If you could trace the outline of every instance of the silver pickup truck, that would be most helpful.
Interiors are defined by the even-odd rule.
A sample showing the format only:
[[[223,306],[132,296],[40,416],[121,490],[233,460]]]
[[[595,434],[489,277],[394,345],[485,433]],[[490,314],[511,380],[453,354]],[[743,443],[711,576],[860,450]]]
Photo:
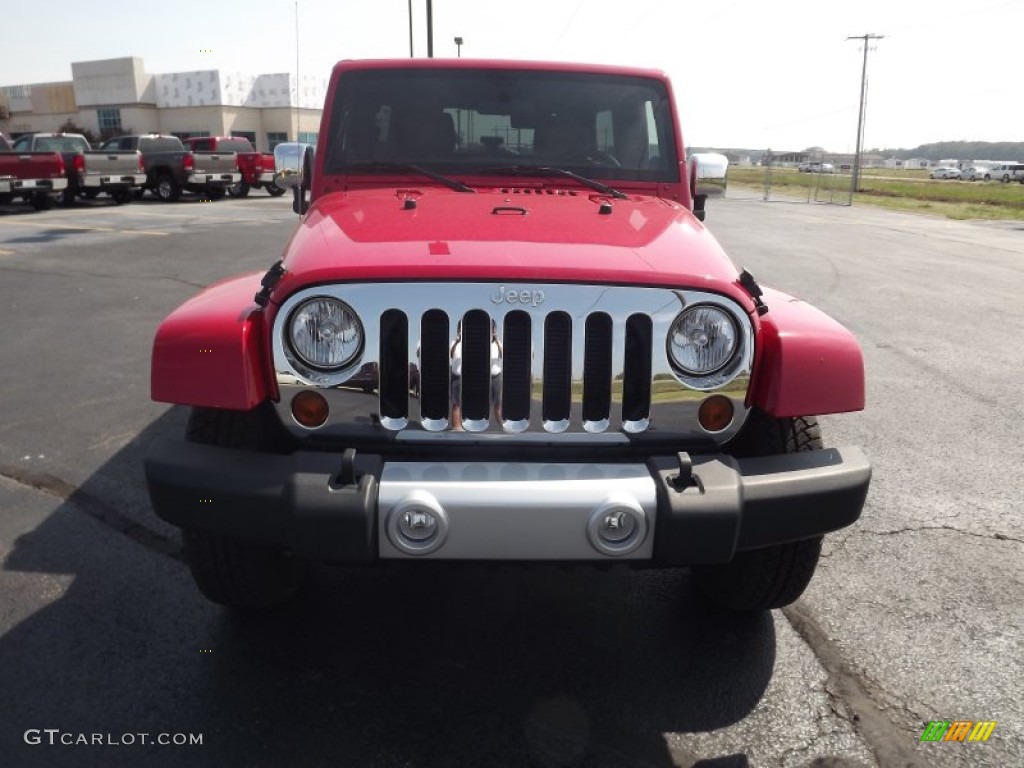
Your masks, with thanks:
[[[145,184],[146,176],[141,154],[137,151],[93,151],[84,135],[71,133],[35,133],[21,136],[14,142],[14,150],[18,152],[56,152],[61,154],[64,161],[68,183],[62,194],[62,202],[69,206],[79,197],[93,198],[103,191],[119,204],[127,202],[133,198],[134,190]]]
[[[179,138],[173,135],[143,134],[122,136],[110,139],[102,145],[101,149],[137,150],[141,152],[147,176],[146,186],[162,201],[169,202],[179,199],[183,191],[193,192],[209,200],[222,199],[229,188],[243,179],[237,165],[237,154],[233,152],[191,152],[186,149]]]

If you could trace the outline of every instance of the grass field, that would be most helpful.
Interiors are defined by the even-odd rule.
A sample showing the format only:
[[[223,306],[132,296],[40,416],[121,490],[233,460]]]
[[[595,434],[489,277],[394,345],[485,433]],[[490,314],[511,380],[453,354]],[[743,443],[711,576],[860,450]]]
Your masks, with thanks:
[[[900,171],[884,169],[866,169],[861,178],[861,190],[854,197],[854,202],[908,211],[941,215],[955,219],[1024,219],[1024,184],[951,180],[928,180],[926,171]],[[845,174],[825,175],[800,173],[794,169],[772,169],[772,192],[805,198],[818,187],[817,199],[831,195],[837,200],[846,196],[851,178]],[[730,167],[728,183],[757,188],[764,188],[765,168],[748,168]]]

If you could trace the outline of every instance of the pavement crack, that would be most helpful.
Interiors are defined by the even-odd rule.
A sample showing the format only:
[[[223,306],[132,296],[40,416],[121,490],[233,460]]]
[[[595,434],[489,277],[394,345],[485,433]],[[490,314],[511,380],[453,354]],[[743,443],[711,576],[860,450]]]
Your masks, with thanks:
[[[201,289],[206,288],[207,284],[191,281],[177,276],[157,275],[141,275],[137,274],[121,275],[84,271],[70,271],[35,269],[29,269],[10,266],[2,266],[0,271],[13,272],[36,275],[45,275],[75,279],[86,277],[115,280],[137,280],[145,282],[156,281],[167,281],[185,285],[194,288]]]
[[[812,651],[827,673],[826,692],[835,698],[836,705],[842,704],[850,714],[846,719],[853,723],[872,751],[880,766],[903,766],[907,768],[925,768],[925,764],[915,754],[905,732],[889,719],[869,688],[869,681],[857,672],[838,647],[819,624],[802,600],[782,609],[782,613]]]
[[[948,531],[971,537],[989,540],[1009,541],[1024,545],[1024,539],[1011,536],[1002,533],[984,534],[967,531],[948,525],[924,525],[922,526],[910,526],[902,528],[882,531],[859,529],[856,533],[860,535],[885,536],[891,536],[928,531]]]
[[[176,540],[143,525],[120,512],[90,493],[54,475],[0,463],[0,476],[15,483],[65,501],[92,518],[143,546],[157,553],[179,561],[185,562],[181,546]]]

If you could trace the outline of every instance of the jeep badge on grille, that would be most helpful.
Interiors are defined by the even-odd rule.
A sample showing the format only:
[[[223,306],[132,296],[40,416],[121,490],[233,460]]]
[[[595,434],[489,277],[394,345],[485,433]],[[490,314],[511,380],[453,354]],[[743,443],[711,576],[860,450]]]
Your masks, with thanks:
[[[511,288],[507,289],[504,285],[500,285],[490,298],[491,302],[495,304],[505,303],[530,305],[535,307],[543,303],[545,298],[544,292],[538,289],[534,290],[526,288],[515,289]]]

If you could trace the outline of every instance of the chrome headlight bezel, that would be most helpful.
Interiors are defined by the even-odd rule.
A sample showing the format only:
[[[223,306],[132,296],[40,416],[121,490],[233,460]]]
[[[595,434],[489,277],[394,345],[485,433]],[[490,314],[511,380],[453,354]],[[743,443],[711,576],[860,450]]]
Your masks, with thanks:
[[[361,320],[353,308],[345,302],[335,297],[326,295],[315,295],[304,300],[293,308],[287,317],[283,331],[288,350],[296,361],[311,371],[335,373],[350,367],[361,358],[365,342],[366,334]],[[339,360],[332,361],[312,354],[307,345],[297,339],[296,323],[304,321],[303,314],[317,304],[330,307],[341,317],[343,328],[354,331],[355,338],[351,349]],[[344,323],[346,317],[350,320]]]
[[[718,389],[729,383],[745,368],[744,359],[749,356],[745,351],[749,349],[750,335],[747,326],[732,310],[721,304],[704,301],[686,306],[669,325],[665,341],[667,358],[677,378],[691,388],[704,391]],[[718,336],[726,340],[728,347],[724,354],[717,355],[712,364],[702,369],[683,360],[676,354],[675,339],[679,326],[697,313],[710,313],[718,327]]]

